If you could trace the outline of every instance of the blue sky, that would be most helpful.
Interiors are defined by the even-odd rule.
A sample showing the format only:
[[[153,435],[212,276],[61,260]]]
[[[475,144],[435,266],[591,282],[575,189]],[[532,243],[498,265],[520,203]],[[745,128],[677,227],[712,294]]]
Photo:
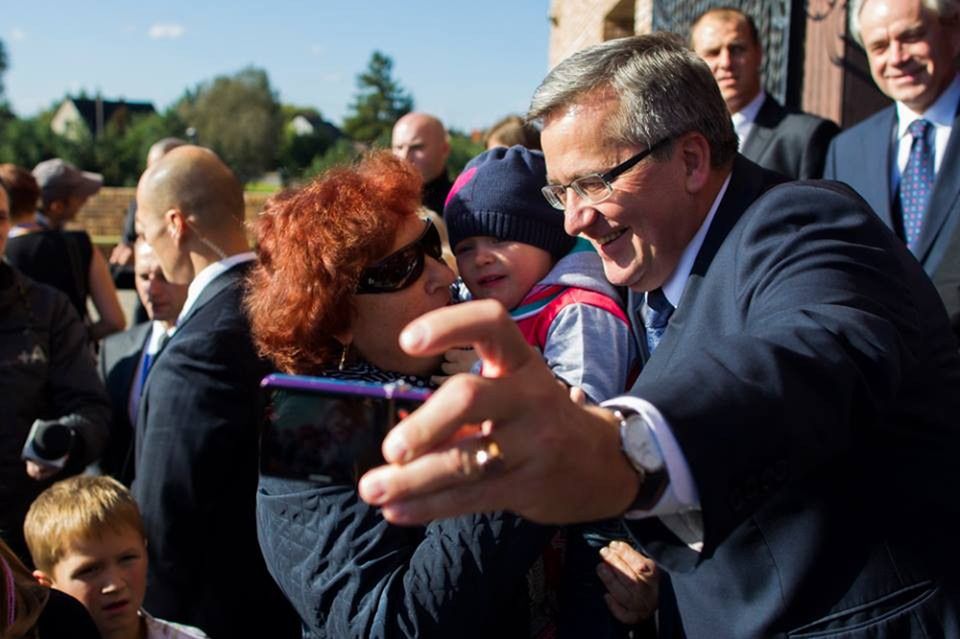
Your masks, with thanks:
[[[486,127],[507,113],[522,112],[547,69],[549,0],[277,0],[268,3],[167,0],[163,2],[103,1],[72,3],[37,0],[4,3],[0,31],[10,64],[4,79],[7,96],[18,116],[30,116],[48,107],[67,93],[99,91],[104,97],[152,101],[159,110],[167,107],[197,83],[253,65],[266,69],[282,102],[318,108],[325,117],[339,125],[356,93],[355,80],[376,48],[394,59],[394,77],[414,96],[416,109],[437,114],[448,125],[464,130]]]

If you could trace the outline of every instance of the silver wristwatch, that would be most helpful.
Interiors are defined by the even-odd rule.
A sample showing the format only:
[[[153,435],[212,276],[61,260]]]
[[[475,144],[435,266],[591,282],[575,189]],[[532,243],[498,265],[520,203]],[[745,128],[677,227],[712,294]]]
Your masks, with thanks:
[[[634,410],[624,407],[609,407],[620,422],[619,428],[622,452],[640,476],[641,484],[637,495],[628,510],[649,510],[658,502],[669,482],[669,477],[661,450],[646,420]]]

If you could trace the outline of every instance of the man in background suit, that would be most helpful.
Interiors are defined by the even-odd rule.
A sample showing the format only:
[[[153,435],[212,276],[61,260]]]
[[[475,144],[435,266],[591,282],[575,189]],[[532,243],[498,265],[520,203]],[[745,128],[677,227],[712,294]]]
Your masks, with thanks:
[[[157,616],[199,627],[213,637],[265,636],[299,637],[297,618],[266,570],[256,537],[255,496],[258,477],[258,388],[267,367],[254,350],[242,304],[245,275],[256,256],[249,250],[243,224],[244,204],[242,187],[228,167],[209,149],[181,145],[146,170],[138,184],[136,221],[139,235],[154,249],[167,280],[190,288],[170,339],[146,378],[136,425],[134,494],[142,510],[149,546],[148,588],[144,606]]]
[[[691,638],[814,636],[960,636],[960,554],[951,522],[960,516],[960,504],[948,486],[960,485],[956,453],[960,446],[960,355],[936,292],[915,260],[851,189],[826,181],[789,182],[738,155],[729,114],[707,66],[672,35],[654,34],[610,41],[579,51],[555,67],[535,92],[527,118],[541,121],[548,180],[544,193],[555,207],[562,207],[567,233],[588,238],[601,256],[607,279],[630,289],[629,312],[649,355],[630,393],[596,406],[576,406],[497,304],[469,302],[431,312],[402,331],[399,343],[414,357],[472,342],[483,360],[483,376],[455,375],[387,435],[382,448],[388,463],[361,477],[359,493],[394,523],[411,524],[468,512],[508,509],[535,521],[565,523],[622,515],[634,538],[670,579],[661,583],[660,631],[681,630]],[[463,424],[483,424],[481,438],[457,438]]]
[[[109,336],[101,342],[99,353],[99,371],[111,400],[112,416],[109,442],[106,450],[95,466],[97,471],[114,477],[129,487],[134,477],[132,448],[133,440],[133,426],[136,422],[140,398],[147,375],[176,321],[187,295],[187,286],[166,281],[154,251],[144,241],[134,243],[134,282],[138,297],[150,320],[136,325],[126,331]]]
[[[838,136],[831,145],[826,165],[826,177],[843,181],[855,188],[889,227],[904,241],[932,279],[949,313],[954,331],[960,336],[960,145],[960,82],[955,61],[960,50],[960,6],[953,0],[926,2],[919,0],[860,0],[849,5],[850,32],[865,48],[874,82],[895,103]],[[922,198],[913,199],[914,184],[925,184]],[[910,166],[920,166],[920,172],[914,172]]]
[[[828,143],[840,131],[835,123],[809,114],[787,110],[763,90],[761,76],[763,50],[753,18],[735,8],[719,7],[708,10],[693,21],[690,34],[691,47],[709,66],[718,84],[734,123],[740,144],[740,152],[746,157],[767,169],[781,173],[793,179],[821,178]]]

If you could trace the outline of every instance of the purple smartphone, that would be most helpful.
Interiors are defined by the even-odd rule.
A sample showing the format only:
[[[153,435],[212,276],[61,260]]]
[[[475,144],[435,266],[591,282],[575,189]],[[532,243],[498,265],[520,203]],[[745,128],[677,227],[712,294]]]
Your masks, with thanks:
[[[418,407],[430,394],[431,390],[415,388],[401,382],[382,384],[349,381],[319,377],[273,374],[261,380],[265,403],[262,420],[260,448],[260,470],[262,474],[289,478],[302,479],[325,484],[356,484],[364,472],[383,463],[381,443],[388,430],[398,421]]]

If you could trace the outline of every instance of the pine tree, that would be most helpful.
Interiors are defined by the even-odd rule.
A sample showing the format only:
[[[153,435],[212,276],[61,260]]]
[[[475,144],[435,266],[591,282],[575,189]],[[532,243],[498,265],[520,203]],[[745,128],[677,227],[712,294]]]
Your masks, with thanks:
[[[366,70],[357,76],[358,93],[351,107],[352,114],[345,118],[343,128],[346,134],[356,141],[372,144],[388,142],[393,124],[402,116],[413,109],[413,99],[392,77],[393,62],[390,57],[378,51],[374,51]]]

